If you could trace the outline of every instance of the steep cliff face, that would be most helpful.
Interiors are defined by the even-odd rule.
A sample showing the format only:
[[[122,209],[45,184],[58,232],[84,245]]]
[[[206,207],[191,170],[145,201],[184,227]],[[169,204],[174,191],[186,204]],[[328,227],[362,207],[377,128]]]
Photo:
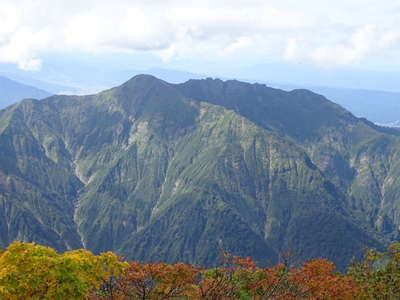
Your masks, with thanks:
[[[188,97],[217,104],[234,110],[239,114],[244,116],[264,129],[271,130],[292,140],[306,152],[311,160],[325,176],[345,198],[345,209],[355,219],[359,220],[368,231],[377,232],[381,239],[389,238],[394,239],[399,239],[399,219],[400,213],[398,209],[399,197],[398,191],[400,187],[398,162],[400,158],[399,130],[379,127],[364,119],[358,119],[339,106],[318,95],[305,90],[296,90],[286,93],[276,89],[269,89],[262,85],[253,85],[236,81],[204,80],[200,81],[192,80],[180,85],[179,89]]]
[[[398,182],[399,140],[396,132],[387,132],[353,116],[342,108],[311,92],[300,90],[287,93],[260,85],[251,85],[235,81],[193,80],[181,85],[172,85],[150,76],[139,75],[119,87],[91,96],[54,96],[41,101],[27,100],[0,112],[0,240],[4,246],[14,240],[35,241],[63,250],[83,246],[96,252],[112,250],[131,259],[183,261],[210,266],[217,262],[220,248],[239,255],[250,255],[265,263],[277,261],[279,253],[290,250],[300,259],[322,256],[334,260],[343,268],[353,255],[359,255],[364,247],[379,247],[385,242],[398,238],[400,186]]]

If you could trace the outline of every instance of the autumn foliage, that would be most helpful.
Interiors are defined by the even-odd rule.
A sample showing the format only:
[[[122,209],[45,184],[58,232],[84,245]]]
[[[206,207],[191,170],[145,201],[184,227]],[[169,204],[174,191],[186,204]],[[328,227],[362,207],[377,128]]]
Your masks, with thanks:
[[[116,255],[110,252],[104,253],[98,256],[94,256],[91,252],[84,250],[76,250],[59,254],[53,249],[29,243],[17,242],[10,245],[0,256],[0,299],[8,300],[33,299],[86,299],[90,291],[99,287],[103,281],[111,277],[117,277],[121,275],[126,263],[121,262]]]
[[[30,243],[16,242],[0,253],[0,299],[8,300],[31,299],[88,299],[92,300],[153,299],[199,299],[215,300],[244,299],[260,300],[264,299],[279,300],[306,299],[312,300],[381,299],[399,299],[400,291],[400,245],[393,245],[387,252],[381,253],[372,250],[368,251],[363,261],[354,263],[347,275],[337,272],[333,263],[325,259],[314,259],[296,267],[287,262],[266,268],[261,268],[250,258],[241,258],[221,251],[221,265],[212,269],[205,269],[182,263],[173,264],[157,263],[124,262],[112,252],[95,255],[85,250],[76,250],[59,254],[53,249]]]

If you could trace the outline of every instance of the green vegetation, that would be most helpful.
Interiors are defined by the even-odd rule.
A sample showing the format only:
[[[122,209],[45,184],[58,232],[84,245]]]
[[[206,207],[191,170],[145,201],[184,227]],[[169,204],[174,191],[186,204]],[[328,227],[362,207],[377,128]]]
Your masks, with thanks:
[[[33,241],[64,251],[82,248],[98,253],[111,250],[131,260],[174,263],[181,261],[211,267],[218,265],[219,255],[213,250],[221,248],[238,256],[250,256],[264,265],[278,262],[278,253],[293,250],[300,261],[322,256],[333,261],[343,271],[353,256],[361,257],[364,247],[382,249],[384,245],[399,238],[400,188],[400,139],[396,131],[387,131],[354,116],[321,96],[302,90],[287,92],[237,81],[197,80],[178,85],[169,84],[150,76],[141,75],[119,87],[91,96],[54,96],[41,101],[26,100],[0,112],[0,243],[5,246],[15,241]]]
[[[90,292],[102,283],[112,277],[120,276],[126,264],[119,261],[117,257],[111,252],[95,256],[88,251],[84,250],[76,250],[59,254],[53,249],[33,244],[16,242],[10,245],[4,252],[0,254],[0,298],[5,300],[30,299],[86,299]]]

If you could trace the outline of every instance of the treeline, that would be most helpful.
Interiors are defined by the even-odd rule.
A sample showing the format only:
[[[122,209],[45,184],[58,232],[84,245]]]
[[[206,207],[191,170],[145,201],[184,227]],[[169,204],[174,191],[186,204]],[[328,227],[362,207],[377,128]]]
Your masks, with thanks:
[[[97,256],[86,250],[76,250],[59,254],[53,249],[31,243],[15,242],[0,253],[0,299],[8,300],[33,299],[81,299],[100,300],[123,299],[211,299],[219,300],[238,299],[268,299],[281,300],[302,299],[319,300],[374,299],[385,300],[400,299],[400,244],[394,244],[385,252],[380,253],[373,250],[367,251],[363,260],[352,265],[346,274],[337,272],[333,263],[325,259],[313,259],[297,267],[292,267],[289,261],[267,268],[260,268],[249,258],[242,258],[222,252],[221,266],[213,269],[202,269],[189,264],[168,264],[162,263],[146,264],[138,262],[125,262],[111,252],[103,253]]]

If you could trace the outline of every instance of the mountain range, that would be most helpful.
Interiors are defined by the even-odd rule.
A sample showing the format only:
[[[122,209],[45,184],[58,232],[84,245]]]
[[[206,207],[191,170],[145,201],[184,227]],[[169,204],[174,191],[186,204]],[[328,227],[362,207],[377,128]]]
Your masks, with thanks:
[[[301,69],[288,69],[284,71],[280,71],[281,67],[273,66],[265,66],[264,72],[259,71],[247,74],[248,78],[239,78],[239,80],[251,83],[264,83],[271,87],[282,89],[288,91],[295,89],[307,89],[319,94],[323,95],[330,100],[342,106],[358,117],[363,117],[369,120],[382,125],[392,127],[399,127],[400,117],[400,92],[396,91],[377,90],[362,88],[351,88],[343,86],[329,86],[329,81],[325,81],[325,85],[317,85],[324,83],[316,81],[312,83],[300,80],[301,77],[308,77],[318,76],[316,69],[312,72]],[[148,69],[146,73],[150,74],[164,80],[175,83],[182,83],[191,79],[202,79],[207,78],[207,75],[174,70],[160,69]],[[254,77],[255,73],[258,79],[247,79]],[[358,82],[364,82],[360,78]],[[285,83],[291,80],[292,83]],[[287,75],[292,73],[292,77]],[[356,79],[360,76],[354,76]],[[231,78],[225,78],[226,81]]]
[[[0,109],[4,108],[21,100],[26,98],[30,98],[41,99],[50,96],[51,94],[45,91],[32,86],[21,83],[7,78],[0,75]]]
[[[332,101],[342,106],[357,116],[367,118],[367,119],[383,126],[394,127],[399,127],[398,123],[400,122],[400,92],[379,91],[377,90],[353,89],[312,86],[307,86],[306,88],[316,93],[323,95]],[[289,91],[295,89],[301,88],[300,86],[292,85],[271,84],[271,86],[284,89]]]
[[[0,92],[6,94],[0,101],[0,109],[26,98],[42,98],[54,94],[91,94],[112,86],[118,85],[132,74],[140,74],[144,72],[171,83],[182,83],[192,79],[206,79],[208,75],[170,69],[154,68],[143,71],[130,69],[117,71],[105,70],[99,70],[96,66],[96,70],[88,69],[74,69],[75,74],[66,73],[55,75],[53,71],[48,74],[44,71],[34,75],[40,78],[44,77],[48,80],[73,83],[74,87],[52,83],[30,77],[22,72],[1,72],[0,76],[4,74],[9,79],[13,80],[15,85],[22,83],[30,86],[33,90],[21,94],[27,87],[23,87],[10,89],[4,77],[0,84]],[[266,66],[268,71],[248,73],[249,78],[257,74],[258,79],[250,79],[240,78],[240,80],[251,83],[262,82],[272,87],[290,91],[294,89],[308,89],[316,93],[323,95],[332,101],[342,106],[358,117],[363,117],[377,124],[390,127],[399,127],[400,119],[400,93],[396,91],[372,90],[329,86],[320,86],[316,84],[304,83],[296,77],[296,84],[286,83],[291,77],[284,78],[275,66]],[[282,73],[289,74],[298,73],[312,75],[318,74],[317,70],[305,72],[301,69],[294,69],[290,73],[288,69]],[[45,96],[37,93],[37,88],[45,92]],[[232,80],[226,76],[225,80]],[[76,72],[81,73],[78,77]],[[0,67],[4,67],[1,63]]]
[[[400,129],[380,127],[365,119],[356,117],[342,107],[311,91],[299,89],[288,92],[258,84],[207,78],[174,85],[149,75],[139,75],[119,86],[94,95],[82,96],[52,96],[40,101],[28,99],[0,111],[0,243],[4,246],[15,240],[33,241],[53,247],[61,251],[84,247],[97,253],[111,250],[130,259],[173,262],[182,261],[211,267],[219,262],[219,248],[237,255],[248,255],[265,264],[278,262],[280,254],[290,251],[300,260],[316,257],[325,257],[336,262],[341,269],[345,268],[353,256],[359,257],[366,247],[379,247],[399,239],[400,213]]]

